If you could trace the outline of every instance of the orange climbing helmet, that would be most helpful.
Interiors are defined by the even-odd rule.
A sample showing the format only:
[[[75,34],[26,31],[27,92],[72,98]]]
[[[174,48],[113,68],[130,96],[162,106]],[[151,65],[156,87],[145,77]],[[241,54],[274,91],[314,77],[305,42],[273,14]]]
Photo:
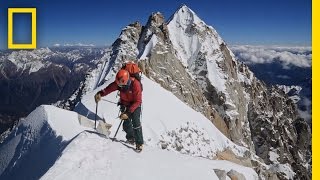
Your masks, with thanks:
[[[127,85],[130,78],[130,75],[128,71],[123,69],[120,69],[117,74],[116,77],[116,81],[115,79],[116,84],[120,87],[126,86]]]

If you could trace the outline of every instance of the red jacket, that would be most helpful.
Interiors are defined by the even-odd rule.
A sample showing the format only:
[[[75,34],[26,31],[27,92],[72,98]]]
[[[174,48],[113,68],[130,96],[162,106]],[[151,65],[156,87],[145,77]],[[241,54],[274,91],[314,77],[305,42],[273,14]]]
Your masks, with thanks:
[[[120,104],[121,103],[126,106],[129,107],[129,111],[132,113],[141,105],[142,101],[142,89],[141,85],[139,81],[133,78],[130,78],[131,80],[132,81],[128,90],[121,90],[120,89],[116,83],[117,82],[114,82],[110,84],[104,89],[101,91],[100,92],[101,96],[105,96],[116,90],[120,90]]]

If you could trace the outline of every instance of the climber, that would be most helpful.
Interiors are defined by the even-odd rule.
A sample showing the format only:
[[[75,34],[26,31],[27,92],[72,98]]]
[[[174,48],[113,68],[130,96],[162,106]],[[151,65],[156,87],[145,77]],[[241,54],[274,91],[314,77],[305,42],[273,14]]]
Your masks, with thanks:
[[[132,77],[128,71],[124,69],[120,69],[116,75],[115,81],[110,84],[104,89],[98,92],[95,96],[95,101],[98,102],[100,101],[102,96],[106,96],[112,92],[118,90],[120,91],[120,100],[118,104],[120,105],[120,111],[121,113],[119,117],[123,122],[123,129],[126,133],[127,142],[132,144],[136,143],[136,150],[141,151],[143,147],[143,138],[142,129],[141,125],[140,118],[142,99],[142,87],[141,82],[134,77]]]

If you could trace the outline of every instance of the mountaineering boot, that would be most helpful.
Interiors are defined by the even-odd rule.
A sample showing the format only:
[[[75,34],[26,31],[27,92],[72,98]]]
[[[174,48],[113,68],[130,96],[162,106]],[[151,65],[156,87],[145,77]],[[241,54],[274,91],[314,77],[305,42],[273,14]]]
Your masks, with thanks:
[[[136,150],[137,152],[141,152],[143,148],[143,145],[141,144],[136,144]]]
[[[131,138],[129,139],[128,140],[127,138],[126,143],[133,145],[135,145],[135,139]]]

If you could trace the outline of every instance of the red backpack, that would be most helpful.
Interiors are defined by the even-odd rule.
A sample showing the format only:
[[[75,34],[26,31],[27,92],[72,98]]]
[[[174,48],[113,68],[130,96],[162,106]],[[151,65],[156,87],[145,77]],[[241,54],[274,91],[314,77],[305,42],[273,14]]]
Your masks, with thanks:
[[[141,88],[141,90],[143,90],[143,86],[141,82],[142,71],[141,70],[136,63],[135,63],[131,61],[132,62],[128,62],[124,63],[121,69],[123,69],[129,72],[131,78],[132,77],[133,77],[140,82]]]
[[[140,69],[136,63],[132,62],[127,62],[125,63],[124,63],[121,69],[123,69],[129,72],[130,76],[130,77],[134,77],[136,79],[141,82],[141,75],[142,73]]]

